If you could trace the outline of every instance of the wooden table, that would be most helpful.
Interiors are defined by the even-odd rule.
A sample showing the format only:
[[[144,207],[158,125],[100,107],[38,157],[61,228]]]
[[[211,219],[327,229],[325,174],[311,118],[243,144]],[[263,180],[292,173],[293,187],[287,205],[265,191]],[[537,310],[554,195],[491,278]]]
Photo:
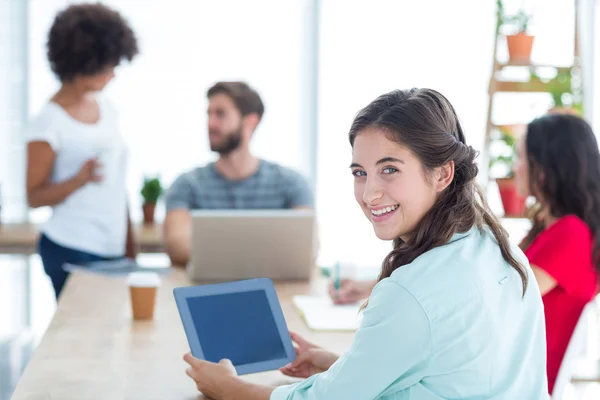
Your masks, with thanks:
[[[56,313],[46,333],[23,374],[14,393],[13,400],[59,399],[63,400],[128,399],[203,399],[185,372],[187,365],[181,358],[189,349],[172,293],[173,288],[190,284],[183,269],[175,269],[163,282],[158,294],[154,321],[144,322],[132,321],[129,297],[124,278],[111,278],[84,272],[73,272],[61,296]],[[351,343],[353,333],[316,333],[309,330],[293,307],[291,298],[294,294],[325,293],[325,281],[315,278],[312,282],[277,283],[276,288],[288,326],[308,339],[338,353],[343,352]],[[252,382],[276,385],[295,382],[276,371],[244,376]]]
[[[24,254],[28,255],[37,253],[36,247],[39,235],[39,229],[37,225],[33,224],[0,224],[0,253],[11,254]],[[162,225],[158,224],[152,225],[145,225],[141,224],[134,226],[135,236],[141,252],[148,253],[156,253],[163,252],[162,237]]]

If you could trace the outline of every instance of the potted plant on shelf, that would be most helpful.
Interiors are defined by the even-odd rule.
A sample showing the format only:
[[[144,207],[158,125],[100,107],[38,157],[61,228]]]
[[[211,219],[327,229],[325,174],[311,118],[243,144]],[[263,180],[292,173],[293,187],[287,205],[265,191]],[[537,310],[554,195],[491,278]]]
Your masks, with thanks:
[[[547,112],[552,113],[574,114],[575,115],[581,116],[583,113],[581,98],[578,88],[573,83],[573,76],[572,69],[562,71],[558,71],[556,76],[548,82],[549,93],[551,94],[553,102],[553,107]]]
[[[499,35],[501,26],[513,26],[512,33],[506,35],[509,57],[510,62],[517,64],[530,64],[531,60],[531,56],[534,39],[533,35],[528,34],[528,28],[531,17],[522,9],[514,15],[506,15],[504,11],[502,0],[497,0],[497,19],[498,17],[497,31]]]
[[[579,84],[580,78],[577,74],[572,72],[577,68],[573,67],[571,68],[561,68],[557,69],[556,74],[552,79],[541,79],[532,68],[530,73],[531,77],[530,81],[537,81],[545,83],[548,91],[552,98],[552,106],[547,112],[551,114],[571,114],[579,116],[583,116],[583,109],[581,89]]]
[[[516,126],[500,126],[495,132],[494,138],[490,144],[490,160],[489,164],[490,176],[494,177],[498,187],[505,214],[505,217],[523,217],[526,209],[526,199],[518,196],[514,175],[512,169],[514,160],[516,141],[518,135],[517,130],[523,126],[518,125]]]
[[[141,192],[140,192],[143,198],[143,206],[144,224],[153,224],[156,204],[159,198],[163,194],[163,189],[159,178],[157,177],[151,178],[145,177]]]

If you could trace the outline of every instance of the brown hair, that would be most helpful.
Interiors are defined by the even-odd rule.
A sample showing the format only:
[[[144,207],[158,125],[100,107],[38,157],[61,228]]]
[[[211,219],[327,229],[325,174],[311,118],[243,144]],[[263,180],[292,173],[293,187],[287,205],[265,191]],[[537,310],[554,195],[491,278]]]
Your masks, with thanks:
[[[464,133],[454,109],[448,100],[439,92],[429,89],[412,89],[410,90],[396,90],[379,97],[358,113],[351,127],[349,135],[350,143],[353,147],[356,136],[367,128],[377,128],[386,132],[390,140],[395,141],[410,149],[421,161],[426,173],[451,161],[455,163],[455,174],[452,182],[439,196],[435,204],[419,223],[411,238],[406,242],[399,238],[395,239],[393,249],[383,262],[379,281],[390,276],[397,268],[410,263],[425,252],[448,243],[454,234],[466,232],[474,226],[483,229],[483,225],[487,225],[495,237],[503,257],[520,275],[524,294],[528,283],[528,276],[526,270],[512,255],[506,232],[492,213],[486,203],[481,190],[474,180],[479,170],[474,160],[478,154],[472,147],[466,145]]]
[[[224,94],[231,98],[243,117],[252,114],[257,114],[260,120],[264,113],[264,105],[260,97],[257,92],[244,82],[218,82],[208,90],[207,95],[209,99],[213,96],[219,94]]]

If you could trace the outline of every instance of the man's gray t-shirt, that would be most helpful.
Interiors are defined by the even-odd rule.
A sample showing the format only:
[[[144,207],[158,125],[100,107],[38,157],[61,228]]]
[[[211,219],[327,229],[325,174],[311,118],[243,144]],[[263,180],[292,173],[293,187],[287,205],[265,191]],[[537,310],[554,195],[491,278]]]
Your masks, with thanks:
[[[298,173],[288,168],[264,160],[260,160],[259,168],[253,175],[243,180],[235,181],[228,180],[218,173],[213,162],[180,175],[173,183],[166,194],[166,211],[176,209],[289,209],[299,207],[307,207],[314,208],[312,191],[304,178]]]

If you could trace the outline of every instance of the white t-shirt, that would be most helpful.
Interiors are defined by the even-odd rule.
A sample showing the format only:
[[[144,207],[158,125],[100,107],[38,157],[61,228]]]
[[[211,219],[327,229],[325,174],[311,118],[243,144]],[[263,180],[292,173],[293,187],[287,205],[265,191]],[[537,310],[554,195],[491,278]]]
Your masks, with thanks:
[[[26,141],[47,141],[56,153],[51,179],[51,183],[59,183],[74,177],[86,161],[96,156],[103,165],[101,172],[103,180],[97,183],[91,182],[74,192],[61,203],[53,207],[52,217],[42,226],[42,232],[51,240],[62,246],[107,257],[124,256],[127,231],[127,217],[126,180],[127,149],[118,129],[116,111],[105,99],[99,98],[100,118],[96,124],[86,124],[73,119],[62,107],[52,101],[46,104],[39,114],[29,125]]]

